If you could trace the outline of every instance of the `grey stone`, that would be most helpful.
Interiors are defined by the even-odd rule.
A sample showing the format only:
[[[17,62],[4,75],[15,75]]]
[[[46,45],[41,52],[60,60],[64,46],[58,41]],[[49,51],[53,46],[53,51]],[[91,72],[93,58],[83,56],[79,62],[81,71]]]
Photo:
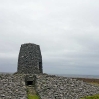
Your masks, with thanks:
[[[42,66],[42,55],[41,54],[39,45],[34,44],[30,43],[25,43],[27,44],[22,44],[20,49],[18,61],[18,73],[32,74],[39,73],[43,73]]]
[[[3,78],[0,78],[0,99],[27,99],[26,87],[25,87],[24,83],[21,82],[24,82],[24,78],[23,77],[19,75],[17,76],[10,74],[0,74],[0,76]]]

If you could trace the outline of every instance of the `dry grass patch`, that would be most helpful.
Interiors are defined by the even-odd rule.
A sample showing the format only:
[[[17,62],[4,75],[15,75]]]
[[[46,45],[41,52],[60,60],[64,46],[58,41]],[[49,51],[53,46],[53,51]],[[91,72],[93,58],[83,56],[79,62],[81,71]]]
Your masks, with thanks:
[[[98,95],[88,96],[87,96],[83,98],[80,99],[99,99],[99,93]]]

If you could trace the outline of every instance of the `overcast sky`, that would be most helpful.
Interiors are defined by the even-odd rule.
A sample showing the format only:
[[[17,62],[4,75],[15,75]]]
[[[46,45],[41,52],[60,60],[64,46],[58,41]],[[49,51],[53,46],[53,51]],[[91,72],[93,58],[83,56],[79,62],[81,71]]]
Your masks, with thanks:
[[[63,74],[76,74],[99,75],[99,0],[0,0],[0,72],[16,72],[17,68],[18,56],[21,44],[26,43],[34,43],[40,45],[43,61],[43,69],[44,73]]]

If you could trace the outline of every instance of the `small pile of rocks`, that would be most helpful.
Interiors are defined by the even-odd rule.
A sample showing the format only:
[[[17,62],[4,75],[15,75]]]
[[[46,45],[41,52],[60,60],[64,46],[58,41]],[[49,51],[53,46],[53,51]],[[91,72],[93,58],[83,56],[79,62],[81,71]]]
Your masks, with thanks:
[[[11,74],[0,74],[0,99],[27,99],[26,87],[25,86],[24,77],[20,76],[15,76]]]
[[[36,83],[36,90],[40,96],[41,98],[42,99],[80,99],[82,97],[89,95],[99,94],[99,87],[95,86],[92,85],[76,79],[69,78],[56,76],[52,75],[47,75],[48,74],[44,75],[36,75],[37,78]]]

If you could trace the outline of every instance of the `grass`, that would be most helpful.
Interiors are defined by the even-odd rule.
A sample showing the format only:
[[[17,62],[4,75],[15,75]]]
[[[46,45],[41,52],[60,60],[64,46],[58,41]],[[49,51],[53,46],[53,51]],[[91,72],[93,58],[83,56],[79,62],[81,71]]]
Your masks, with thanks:
[[[99,86],[99,83],[93,82],[89,84],[91,84],[97,86]]]
[[[91,96],[87,96],[85,97],[80,99],[99,99],[99,94]]]
[[[32,87],[34,86],[28,87],[27,85],[27,95],[28,99],[40,99],[40,98],[37,94],[34,88]]]
[[[36,95],[34,95],[28,94],[28,99],[38,99],[40,98]]]

